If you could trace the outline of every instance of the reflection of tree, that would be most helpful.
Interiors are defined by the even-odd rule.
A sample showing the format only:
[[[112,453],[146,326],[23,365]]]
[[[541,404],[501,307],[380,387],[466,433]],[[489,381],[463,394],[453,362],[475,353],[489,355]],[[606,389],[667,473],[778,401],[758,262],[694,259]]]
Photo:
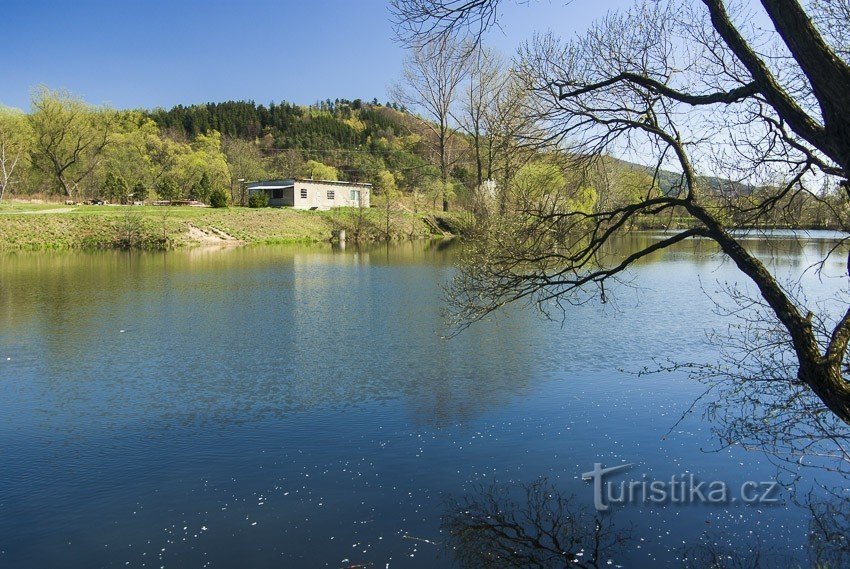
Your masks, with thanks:
[[[328,246],[306,245],[211,250],[202,248],[163,253],[118,252],[8,255],[0,271],[0,345],[18,361],[29,353],[36,363],[26,372],[38,380],[26,384],[38,393],[38,403],[52,412],[44,416],[49,422],[58,413],[110,422],[130,417],[163,425],[211,424],[220,425],[277,417],[322,406],[344,406],[399,399],[416,424],[438,426],[462,424],[528,389],[535,364],[526,341],[528,318],[500,328],[482,329],[455,343],[440,342],[440,284],[449,254],[429,241],[392,245],[350,247],[345,253],[334,253]],[[85,428],[88,421],[77,421],[68,430]]]
[[[565,496],[544,477],[526,485],[496,483],[478,487],[470,494],[448,500],[441,529],[448,535],[447,550],[463,568],[506,568],[605,567],[627,561],[633,540],[631,530],[615,526],[611,511],[602,516],[577,504],[573,496]],[[778,566],[832,568],[850,566],[850,502],[837,492],[828,492],[820,498],[811,493],[798,505],[808,511],[808,543],[800,556],[773,549],[769,545],[706,532],[697,540],[687,542],[679,551],[682,566],[691,569],[753,569]]]
[[[850,566],[850,543],[847,536],[850,531],[850,501],[834,492],[827,491],[826,497],[818,498],[811,493],[807,495],[800,506],[808,510],[809,514],[808,528],[808,540],[802,559],[789,556],[758,543],[747,545],[748,550],[745,554],[731,546],[722,545],[725,540],[711,534],[704,534],[698,543],[685,545],[681,553],[683,566],[689,569],[757,569],[765,567],[809,567],[827,569]]]
[[[807,497],[806,505],[810,512],[808,549],[813,565],[820,567],[850,567],[850,542],[847,537],[850,532],[850,502],[844,497],[837,493],[829,492],[827,499],[817,499],[811,494]]]
[[[621,551],[628,539],[628,534],[616,530],[608,517],[602,518],[575,504],[573,496],[564,496],[544,478],[521,487],[522,500],[517,501],[513,496],[519,488],[506,485],[492,484],[462,498],[449,500],[447,513],[443,517],[442,530],[448,534],[450,552],[463,568],[515,568],[593,567],[606,566],[611,557]]]
[[[723,446],[737,445],[746,448],[765,452],[788,472],[797,475],[800,466],[815,467],[850,474],[850,430],[841,418],[832,413],[796,374],[798,366],[793,347],[781,324],[763,300],[753,297],[735,285],[723,285],[722,301],[716,301],[715,310],[730,321],[726,329],[710,333],[708,339],[719,355],[717,361],[710,363],[676,363],[662,369],[685,369],[696,379],[707,385],[704,412],[712,424],[712,431]],[[810,327],[819,338],[827,339],[834,323],[809,314]],[[801,296],[799,288],[789,284],[788,289]]]
[[[719,540],[705,535],[701,543],[685,547],[682,553],[682,565],[687,569],[755,569],[776,565],[776,558],[772,563],[765,559],[760,548],[754,548],[748,555],[744,556],[733,550],[719,545]],[[793,566],[790,562],[786,566]]]

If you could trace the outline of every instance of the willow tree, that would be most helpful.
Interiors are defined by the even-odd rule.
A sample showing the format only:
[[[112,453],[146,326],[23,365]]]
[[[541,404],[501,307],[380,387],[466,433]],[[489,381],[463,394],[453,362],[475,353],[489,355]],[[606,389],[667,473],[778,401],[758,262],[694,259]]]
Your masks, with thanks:
[[[752,13],[730,9],[723,0],[676,0],[666,3],[639,1],[630,12],[609,15],[575,40],[564,41],[548,33],[525,44],[519,56],[519,74],[533,102],[528,113],[549,133],[546,142],[587,164],[608,154],[637,153],[650,160],[657,180],[665,169],[679,172],[677,181],[664,193],[648,191],[613,206],[589,212],[537,205],[514,213],[523,219],[516,235],[477,243],[455,284],[454,297],[461,323],[473,322],[509,302],[531,301],[540,306],[558,306],[606,296],[606,285],[650,254],[695,238],[711,240],[758,288],[758,298],[778,327],[770,349],[789,351],[795,364],[763,379],[775,390],[765,399],[791,417],[789,430],[803,420],[823,426],[828,415],[838,420],[828,424],[826,436],[844,443],[850,418],[850,384],[844,367],[850,335],[850,309],[845,300],[836,314],[810,307],[779,281],[727,224],[727,218],[754,227],[777,210],[802,199],[824,202],[832,225],[848,231],[847,215],[820,191],[825,185],[850,198],[850,75],[848,36],[850,13],[847,0],[800,2],[793,0],[763,0],[744,8],[758,11],[767,25],[755,25]],[[394,5],[401,32],[412,37],[478,34],[498,20],[498,0],[398,0]],[[670,218],[686,216],[688,225],[629,253],[614,256],[608,246],[638,217]],[[711,188],[702,174],[721,174],[734,182]],[[749,187],[771,188],[744,200],[736,199]],[[772,410],[762,417],[775,426]],[[850,456],[841,446],[842,461]]]
[[[62,91],[51,91],[43,87],[36,92],[31,103],[32,111],[28,116],[33,138],[31,153],[32,165],[52,180],[55,188],[69,198],[77,193],[81,182],[92,174],[109,142],[113,129],[114,115],[109,111],[92,107]]]

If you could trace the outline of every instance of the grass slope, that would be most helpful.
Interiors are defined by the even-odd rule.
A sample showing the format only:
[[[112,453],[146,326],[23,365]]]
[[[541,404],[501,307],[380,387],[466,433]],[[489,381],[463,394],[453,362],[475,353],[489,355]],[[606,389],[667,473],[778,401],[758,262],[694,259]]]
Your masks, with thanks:
[[[82,206],[64,207],[59,204],[34,204],[19,202],[3,202],[0,206],[0,250],[81,249],[114,248],[164,249],[202,243],[280,243],[302,241],[316,242],[329,240],[333,229],[345,229],[349,239],[375,240],[386,238],[386,212],[376,209],[359,210],[344,208],[325,212],[267,208],[259,209],[240,208],[218,209],[188,207],[124,206]],[[421,215],[402,211],[392,211],[390,221],[390,239],[425,238],[438,236]],[[448,223],[457,225],[460,220],[448,215]]]

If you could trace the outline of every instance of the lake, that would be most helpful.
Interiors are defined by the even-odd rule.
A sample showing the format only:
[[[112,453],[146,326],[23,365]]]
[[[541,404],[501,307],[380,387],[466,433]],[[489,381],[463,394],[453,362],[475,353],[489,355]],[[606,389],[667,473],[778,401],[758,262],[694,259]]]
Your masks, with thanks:
[[[597,464],[634,463],[631,476],[665,480],[684,471],[739,487],[745,480],[772,481],[777,469],[763,453],[722,447],[712,435],[712,421],[698,411],[677,422],[705,388],[679,371],[639,377],[636,372],[659,361],[712,361],[716,349],[704,342],[706,331],[725,324],[712,310],[716,283],[743,281],[734,267],[703,242],[656,254],[631,272],[631,284],[614,291],[613,303],[573,307],[563,323],[545,320],[532,310],[516,306],[445,340],[443,289],[459,247],[436,242],[340,249],[321,245],[199,249],[161,253],[19,253],[0,256],[0,567],[450,567],[453,563],[443,523],[455,499],[474,497],[493,483],[517,488],[543,477],[582,508],[593,508],[592,486],[580,476]],[[756,546],[782,559],[806,554],[809,513],[784,497],[781,504],[621,504],[608,513],[614,523],[632,528],[629,544],[610,559],[615,566],[679,566],[683,548],[706,538],[745,556]],[[797,274],[829,250],[829,235],[809,234],[804,240],[748,240],[780,274]],[[813,297],[829,297],[845,283],[807,272],[802,282]],[[839,254],[827,264],[826,273],[840,275],[844,261]]]

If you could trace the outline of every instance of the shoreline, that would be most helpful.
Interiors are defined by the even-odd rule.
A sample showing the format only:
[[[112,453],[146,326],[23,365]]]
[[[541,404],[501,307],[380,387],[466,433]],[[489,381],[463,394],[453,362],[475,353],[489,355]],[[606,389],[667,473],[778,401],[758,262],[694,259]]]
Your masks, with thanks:
[[[345,229],[349,243],[429,239],[451,237],[462,233],[465,213],[457,212],[412,212],[404,210],[391,210],[388,223],[386,209],[371,209],[341,208],[325,211],[307,211],[288,208],[253,208],[235,207],[219,209],[175,206],[84,206],[60,207],[51,203],[3,202],[0,206],[0,251],[112,250],[168,250],[199,246],[239,246],[260,244],[315,243],[330,242],[334,231]]]
[[[3,201],[0,205],[0,252],[26,251],[97,250],[139,250],[158,251],[209,246],[240,246],[330,242],[334,231],[345,230],[349,242],[354,243],[439,239],[463,235],[470,214],[463,212],[426,211],[414,213],[406,209],[391,210],[388,223],[384,208],[341,208],[323,211],[296,210],[291,208],[257,208],[235,207],[219,209],[177,206],[68,206],[47,202]],[[783,226],[735,229],[738,231],[837,231],[829,227]],[[668,231],[674,229],[638,224],[631,231]]]

